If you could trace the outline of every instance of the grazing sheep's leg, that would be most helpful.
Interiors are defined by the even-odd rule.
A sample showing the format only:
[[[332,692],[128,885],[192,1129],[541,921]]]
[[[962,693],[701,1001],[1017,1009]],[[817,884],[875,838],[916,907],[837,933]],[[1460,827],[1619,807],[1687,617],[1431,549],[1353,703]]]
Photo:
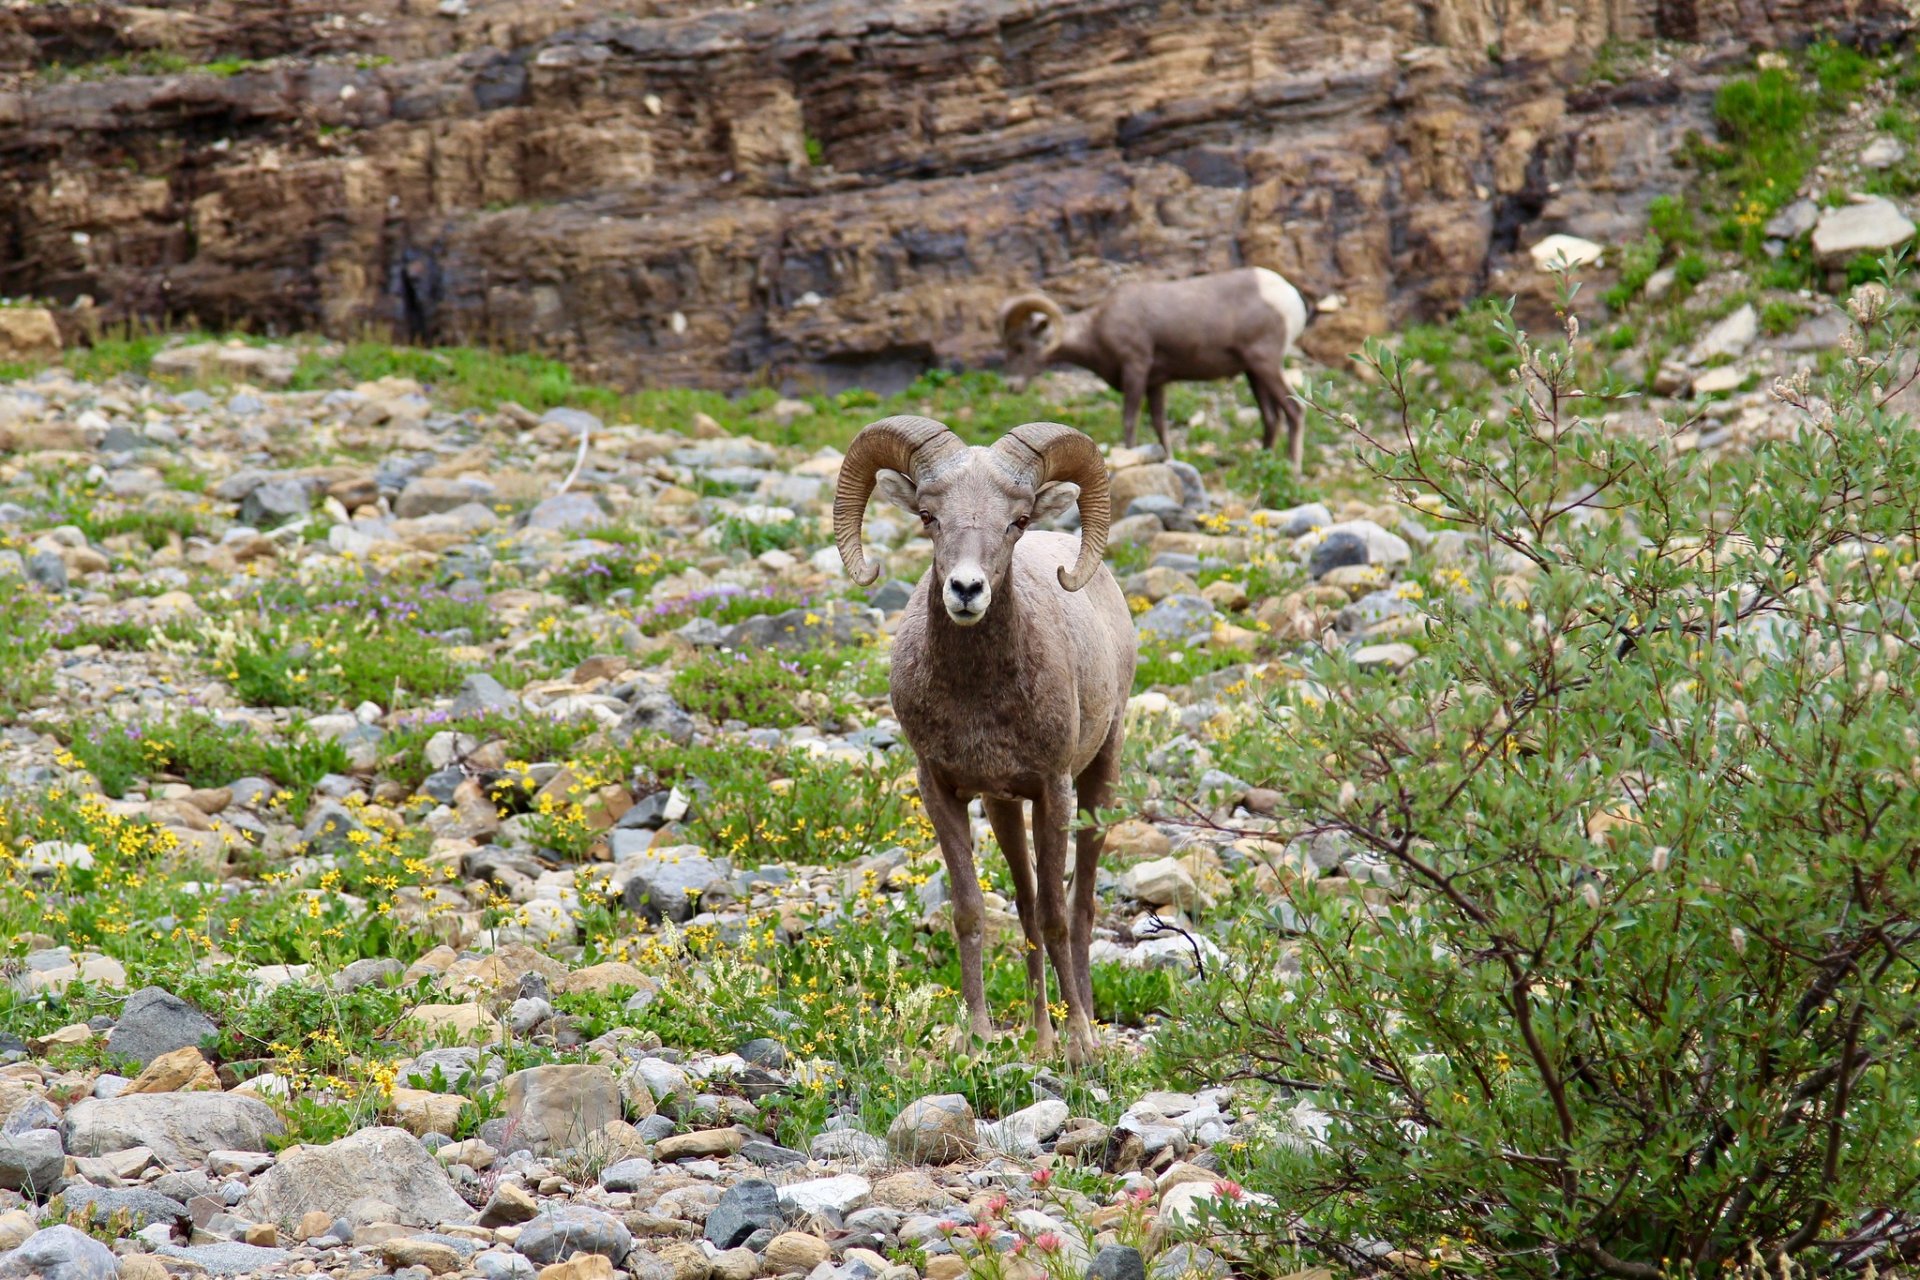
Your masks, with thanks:
[[[1097,864],[1105,842],[1106,830],[1097,825],[1097,812],[1109,802],[1117,778],[1123,738],[1120,724],[1117,720],[1100,752],[1075,781],[1079,808],[1086,816],[1086,824],[1075,831],[1075,864],[1070,907],[1069,931],[1076,975],[1089,1019],[1095,1016],[1089,957],[1096,907]]]
[[[1142,401],[1146,394],[1147,370],[1145,366],[1127,366],[1122,372],[1123,416],[1123,437],[1125,446],[1131,448],[1136,442],[1138,420]]]
[[[1263,423],[1263,448],[1272,449],[1276,444],[1279,426],[1283,416],[1280,396],[1268,374],[1258,371],[1258,366],[1250,365],[1247,375],[1248,381],[1253,390]]]
[[[992,1027],[985,1000],[982,956],[985,906],[975,866],[967,804],[941,783],[923,764],[918,771],[920,796],[936,834],[948,875],[953,908],[953,926],[961,962],[963,996],[969,1012],[971,1031],[982,1038],[991,1037]]]
[[[1296,475],[1303,471],[1304,438],[1304,410],[1298,398],[1282,379],[1283,397],[1280,405],[1286,414],[1288,429],[1288,447],[1291,464]]]
[[[1165,384],[1151,386],[1147,393],[1148,406],[1155,433],[1169,459],[1173,456],[1165,403]]]
[[[1026,941],[1025,957],[1031,1006],[1031,1023],[1036,1039],[1036,1052],[1050,1057],[1057,1049],[1056,1037],[1048,1007],[1043,952],[1043,936],[1039,923],[1034,868],[1027,844],[1021,801],[984,798],[983,804],[996,838],[1010,866],[1015,892],[1015,903]]]
[[[1094,1043],[1081,981],[1076,971],[1070,935],[1064,883],[1067,837],[1076,809],[1072,781],[1064,775],[1045,784],[1033,805],[1033,819],[1039,915],[1049,957],[1068,1008],[1067,1060],[1077,1066],[1091,1060]]]

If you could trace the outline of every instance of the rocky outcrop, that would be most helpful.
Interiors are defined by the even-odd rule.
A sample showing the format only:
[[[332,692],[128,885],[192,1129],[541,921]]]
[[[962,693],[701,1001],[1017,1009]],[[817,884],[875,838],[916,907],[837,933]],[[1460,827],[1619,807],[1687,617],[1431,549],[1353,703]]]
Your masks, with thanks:
[[[1717,70],[1752,46],[1906,21],[1888,0],[1587,0],[1566,4],[1388,0],[939,0],[649,5],[472,0],[453,18],[425,0],[374,0],[352,15],[306,0],[22,7],[0,11],[0,192],[0,294],[47,296],[95,322],[141,317],[350,333],[371,326],[423,341],[535,345],[609,379],[660,384],[894,385],[933,363],[993,358],[992,312],[1005,291],[1038,283],[1081,305],[1123,278],[1265,264],[1350,304],[1309,331],[1309,351],[1338,355],[1367,333],[1441,311],[1530,267],[1511,251],[1552,230],[1608,240],[1636,225],[1648,198],[1679,183],[1667,158],[1684,129],[1704,125]],[[1655,37],[1696,43],[1662,72],[1623,84],[1582,84],[1593,50]]]

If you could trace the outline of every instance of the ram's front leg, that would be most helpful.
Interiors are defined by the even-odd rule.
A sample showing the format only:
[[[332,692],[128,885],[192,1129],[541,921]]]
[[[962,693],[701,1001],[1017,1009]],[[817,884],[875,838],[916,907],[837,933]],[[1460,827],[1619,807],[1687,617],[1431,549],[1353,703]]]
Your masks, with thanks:
[[[1081,982],[1075,961],[1064,882],[1070,826],[1076,813],[1076,799],[1072,781],[1064,775],[1044,786],[1033,805],[1033,828],[1040,927],[1059,988],[1068,1008],[1067,1060],[1075,1066],[1090,1062],[1094,1051],[1090,1009],[1087,1002],[1088,985]]]
[[[984,993],[983,962],[985,904],[976,869],[966,802],[951,791],[923,763],[918,770],[920,798],[933,825],[947,871],[953,910],[953,927],[961,964],[963,997],[968,1009],[972,1033],[984,1039],[992,1035],[992,1026]]]

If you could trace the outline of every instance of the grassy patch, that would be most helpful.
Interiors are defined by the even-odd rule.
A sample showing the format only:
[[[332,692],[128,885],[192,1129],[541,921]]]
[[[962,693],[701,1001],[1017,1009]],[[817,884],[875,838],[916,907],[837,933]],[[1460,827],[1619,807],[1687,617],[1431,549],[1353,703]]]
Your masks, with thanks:
[[[872,690],[871,697],[885,692],[885,670],[868,650],[813,652],[785,655],[777,651],[724,650],[689,661],[672,679],[673,695],[690,711],[718,722],[734,719],[756,726],[786,727],[843,718],[851,708],[851,698],[857,691]]]
[[[1147,640],[1144,636],[1136,662],[1134,688],[1136,693],[1158,688],[1182,686],[1220,669],[1256,660],[1252,654],[1238,648],[1217,648],[1211,645],[1190,647]]]
[[[244,600],[217,637],[213,666],[233,685],[237,696],[250,705],[297,707],[352,707],[368,700],[388,708],[456,689],[467,670],[449,653],[452,645],[485,643],[499,632],[483,600],[456,597],[434,587],[347,575],[319,585],[273,584]]]
[[[51,640],[45,628],[46,610],[38,596],[22,589],[18,583],[0,583],[0,715],[10,720],[31,707],[36,700],[51,690],[52,680],[42,661]]]
[[[753,557],[774,550],[803,549],[816,535],[814,522],[798,518],[785,520],[759,521],[750,520],[738,515],[728,515],[715,526],[716,545],[723,550],[741,550]]]
[[[219,787],[244,777],[264,777],[288,789],[294,795],[296,812],[304,808],[304,800],[314,784],[327,774],[344,772],[350,765],[344,749],[334,742],[316,739],[296,729],[283,744],[271,742],[245,726],[221,722],[203,712],[182,712],[165,718],[125,724],[110,721],[70,722],[59,732],[69,752],[95,776],[107,796],[120,798],[138,781],[166,774],[197,788]]]

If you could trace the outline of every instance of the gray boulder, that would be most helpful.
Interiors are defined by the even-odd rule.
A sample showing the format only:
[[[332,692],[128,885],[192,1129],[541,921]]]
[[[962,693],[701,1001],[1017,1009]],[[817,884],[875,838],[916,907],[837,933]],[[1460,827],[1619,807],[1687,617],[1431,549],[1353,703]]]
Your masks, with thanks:
[[[627,877],[624,895],[625,906],[657,923],[662,918],[685,923],[700,909],[700,899],[725,891],[732,872],[725,863],[710,858],[696,846],[646,847],[653,836],[649,831],[614,831],[609,845],[619,871]]]
[[[91,1223],[102,1226],[119,1214],[124,1214],[134,1231],[156,1223],[182,1225],[191,1224],[191,1212],[185,1204],[153,1190],[142,1188],[104,1188],[88,1186],[71,1186],[62,1191],[61,1198],[69,1213],[85,1210]]]
[[[140,1094],[82,1101],[68,1110],[63,1125],[63,1139],[69,1154],[94,1156],[146,1145],[163,1164],[179,1167],[201,1164],[210,1150],[265,1152],[270,1138],[283,1134],[286,1128],[278,1115],[260,1099],[237,1093],[194,1092],[162,1094]]]
[[[108,1052],[118,1058],[130,1059],[144,1067],[158,1056],[183,1048],[196,1046],[218,1033],[215,1024],[191,1004],[161,988],[150,986],[135,992],[126,1002],[108,1039]]]
[[[593,497],[583,493],[567,493],[546,499],[534,508],[527,516],[527,528],[534,529],[567,532],[598,527],[607,523],[607,516]]]
[[[241,502],[239,515],[241,523],[257,529],[270,528],[307,513],[312,505],[313,481],[299,478],[278,478],[267,481],[252,489]]]
[[[632,1235],[624,1224],[606,1213],[579,1205],[570,1205],[540,1216],[525,1225],[515,1243],[517,1251],[534,1262],[544,1265],[563,1261],[577,1253],[599,1254],[619,1265],[632,1249]]]
[[[369,1128],[328,1145],[296,1147],[283,1152],[274,1167],[256,1179],[237,1213],[250,1220],[293,1227],[305,1213],[318,1209],[334,1217],[342,1216],[354,1202],[371,1198],[395,1207],[400,1225],[421,1227],[472,1220],[472,1212],[454,1189],[446,1171],[416,1138],[397,1127]]]
[[[474,718],[491,714],[512,714],[520,709],[519,698],[508,690],[493,677],[484,673],[472,673],[463,680],[450,710],[451,716],[456,719]]]
[[[1201,596],[1180,594],[1167,597],[1139,617],[1137,625],[1140,632],[1168,640],[1182,640],[1198,632],[1210,629],[1215,611],[1213,604]]]
[[[45,1199],[64,1175],[65,1155],[58,1132],[41,1129],[0,1137],[0,1189],[21,1192],[34,1198]]]
[[[11,1280],[37,1277],[41,1280],[118,1280],[118,1259],[105,1245],[74,1228],[65,1224],[38,1230],[18,1248],[0,1256],[0,1276]]]
[[[977,1133],[975,1118],[969,1103],[962,1094],[948,1094],[924,1097],[908,1104],[888,1127],[887,1146],[897,1159],[914,1164],[946,1165],[968,1158],[975,1150]]]
[[[760,1179],[750,1179],[728,1188],[709,1212],[704,1232],[705,1238],[718,1249],[725,1250],[739,1246],[761,1229],[777,1229],[787,1219],[776,1188],[770,1183]]]

